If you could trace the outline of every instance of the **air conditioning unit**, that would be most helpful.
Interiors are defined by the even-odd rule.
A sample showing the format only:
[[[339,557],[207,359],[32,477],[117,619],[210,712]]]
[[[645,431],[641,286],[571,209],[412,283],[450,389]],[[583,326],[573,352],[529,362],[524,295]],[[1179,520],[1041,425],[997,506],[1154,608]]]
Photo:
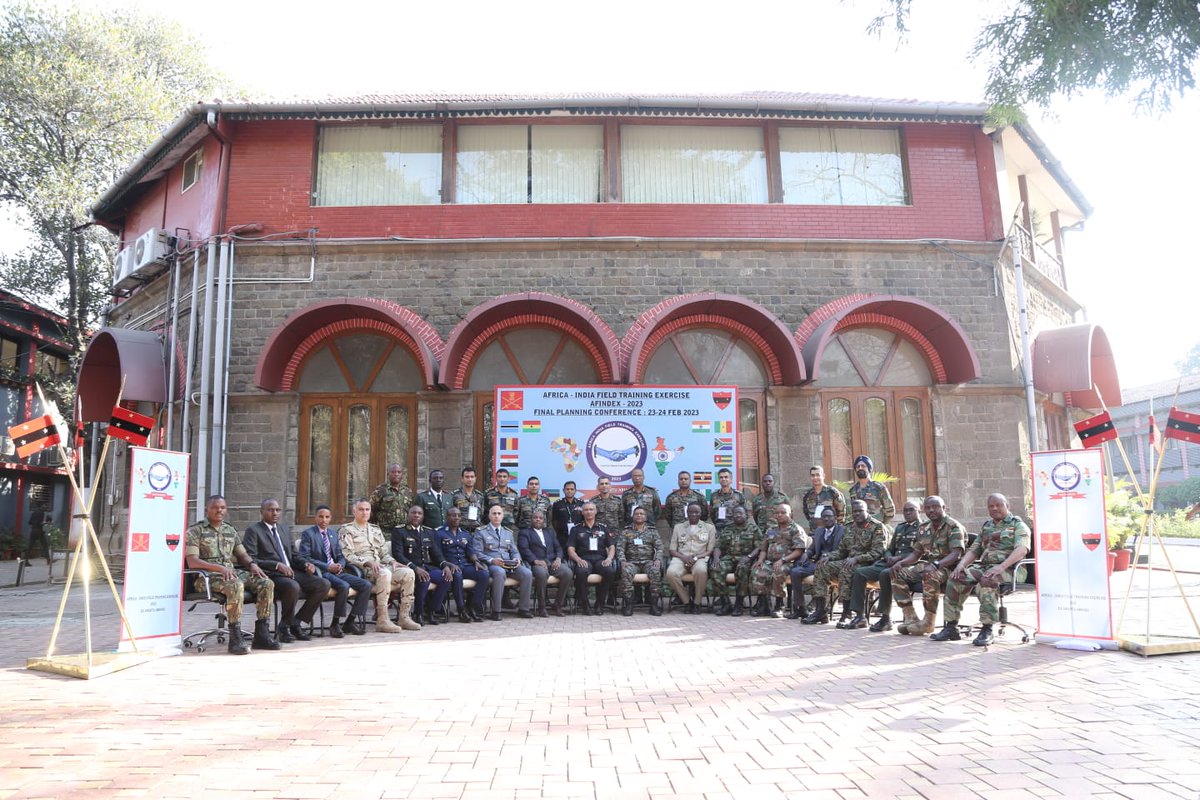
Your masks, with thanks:
[[[132,261],[133,247],[126,247],[118,252],[113,265],[112,284],[116,288],[129,274]]]
[[[158,229],[150,229],[137,238],[131,245],[122,252],[126,257],[125,271],[119,277],[116,268],[114,272],[114,291],[127,293],[150,281],[155,277],[165,271],[168,258],[176,246],[176,240],[165,231]],[[121,259],[120,254],[116,262],[119,267]]]

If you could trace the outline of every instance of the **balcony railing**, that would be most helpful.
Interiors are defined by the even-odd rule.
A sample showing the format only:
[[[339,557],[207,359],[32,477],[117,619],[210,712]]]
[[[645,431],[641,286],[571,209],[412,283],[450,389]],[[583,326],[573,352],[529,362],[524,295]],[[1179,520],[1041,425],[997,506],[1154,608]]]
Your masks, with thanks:
[[[1015,225],[1014,230],[1020,241],[1021,252],[1027,264],[1031,265],[1042,275],[1064,291],[1067,290],[1064,265],[1053,252],[1035,240],[1026,229],[1019,225]]]

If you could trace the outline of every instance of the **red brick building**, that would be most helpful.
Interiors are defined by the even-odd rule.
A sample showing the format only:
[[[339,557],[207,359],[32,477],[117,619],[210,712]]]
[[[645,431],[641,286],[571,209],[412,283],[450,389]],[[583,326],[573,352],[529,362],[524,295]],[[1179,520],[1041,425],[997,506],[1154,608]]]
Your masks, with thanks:
[[[939,492],[962,518],[982,516],[988,491],[1025,499],[1030,416],[1039,448],[1067,444],[1069,409],[1121,402],[1104,332],[1078,321],[1081,307],[1068,291],[1062,232],[1081,224],[1091,209],[1055,159],[1027,125],[991,130],[980,105],[751,92],[732,96],[388,96],[291,103],[204,103],[187,110],[93,207],[94,216],[122,239],[116,284],[120,300],[87,356],[81,377],[86,416],[104,420],[122,371],[131,397],[162,413],[160,444],[192,451],[195,495],[223,489],[236,508],[276,495],[300,522],[322,501],[344,516],[351,501],[382,481],[387,462],[406,462],[415,489],[430,468],[445,468],[453,485],[462,465],[491,463],[492,387],[500,383],[738,384],[741,428],[739,482],[752,489],[769,468],[790,493],[816,462],[841,479],[859,451],[896,477],[897,498]],[[1028,310],[1034,384],[1025,390],[1018,293]]]

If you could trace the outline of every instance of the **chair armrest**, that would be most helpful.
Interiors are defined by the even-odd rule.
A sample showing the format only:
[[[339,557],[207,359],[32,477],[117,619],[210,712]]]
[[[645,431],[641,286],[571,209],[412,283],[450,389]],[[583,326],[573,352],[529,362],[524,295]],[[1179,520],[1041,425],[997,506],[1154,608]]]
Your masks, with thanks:
[[[182,574],[184,582],[184,595],[189,594],[188,587],[188,583],[189,577],[198,577],[202,580],[204,588],[205,599],[209,600],[213,600],[210,581],[210,576],[208,571],[189,568],[185,568]]]

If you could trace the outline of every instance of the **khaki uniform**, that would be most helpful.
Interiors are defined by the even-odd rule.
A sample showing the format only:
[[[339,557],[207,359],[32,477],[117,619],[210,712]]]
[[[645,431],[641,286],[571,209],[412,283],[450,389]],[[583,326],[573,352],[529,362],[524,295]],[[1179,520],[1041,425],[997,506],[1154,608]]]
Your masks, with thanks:
[[[186,532],[185,555],[192,556],[211,563],[234,569],[236,577],[228,580],[216,573],[208,573],[210,589],[225,596],[225,612],[228,622],[232,624],[240,622],[245,590],[249,590],[255,597],[256,605],[256,619],[269,621],[274,600],[274,586],[269,578],[252,575],[239,564],[238,555],[246,555],[240,536],[234,527],[224,522],[216,529],[205,519],[191,526]],[[197,591],[204,591],[203,577],[197,576],[195,586]]]
[[[970,550],[975,554],[975,559],[962,579],[950,579],[943,605],[943,615],[946,623],[954,623],[960,619],[962,606],[966,598],[973,592],[978,595],[980,602],[980,623],[993,625],[998,619],[998,588],[984,586],[979,583],[985,571],[1003,562],[1019,547],[1025,547],[1027,551],[1031,544],[1031,531],[1023,521],[1014,515],[1010,514],[998,523],[989,519],[984,525],[980,536]],[[1001,584],[1012,581],[1012,570],[1006,570],[1000,579]]]
[[[691,524],[685,521],[674,528],[668,550],[690,557],[700,556],[713,550],[717,541],[717,531],[711,522],[699,521],[693,531]],[[673,556],[666,572],[667,583],[683,603],[688,601],[687,591],[683,583],[683,577],[687,570],[682,559]],[[708,558],[695,561],[690,572],[693,576],[695,597],[697,602],[704,596],[708,572]]]
[[[871,564],[881,557],[887,545],[887,532],[885,526],[877,520],[869,518],[860,526],[856,521],[847,525],[837,551],[832,556],[831,560],[817,566],[814,575],[813,597],[824,597],[835,580],[838,584],[838,597],[845,608],[849,600],[854,569],[859,566]],[[852,557],[857,558],[853,564],[847,561]]]
[[[616,555],[621,563],[620,588],[623,598],[632,600],[634,589],[634,577],[639,573],[645,573],[650,579],[648,586],[649,599],[652,604],[657,603],[661,593],[661,575],[663,555],[663,545],[657,529],[648,523],[644,530],[639,531],[630,526],[615,537]]]
[[[366,579],[372,582],[377,604],[386,609],[388,595],[397,589],[402,592],[401,607],[411,607],[415,594],[415,571],[398,563],[392,558],[388,544],[378,526],[368,523],[365,528],[351,522],[342,525],[338,532],[339,544],[348,563],[362,570]],[[368,567],[368,562],[375,562],[376,566]]]
[[[763,536],[762,530],[751,520],[744,525],[731,524],[719,532],[718,545],[721,556],[710,571],[708,582],[708,593],[715,598],[722,595],[737,596],[746,596],[750,594],[752,562],[746,558],[761,544]],[[726,582],[727,575],[731,572],[735,574],[736,584],[730,587]]]
[[[768,494],[760,493],[752,497],[752,512],[751,517],[761,530],[768,530],[776,526],[776,510],[779,505],[790,503],[788,496],[782,492],[775,490]]]

